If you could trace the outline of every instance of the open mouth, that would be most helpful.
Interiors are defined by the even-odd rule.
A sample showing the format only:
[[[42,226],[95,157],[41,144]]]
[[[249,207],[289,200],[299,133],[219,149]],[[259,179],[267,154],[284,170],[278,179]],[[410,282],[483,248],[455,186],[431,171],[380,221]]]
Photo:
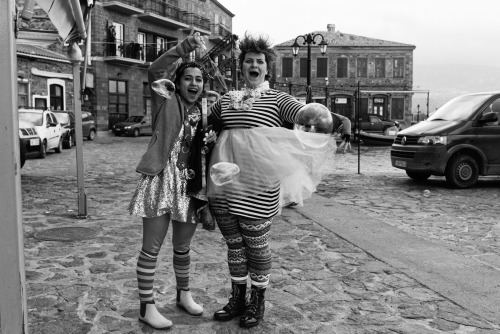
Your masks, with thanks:
[[[190,88],[187,90],[188,94],[189,94],[193,96],[196,96],[198,93],[198,89],[194,88]]]
[[[249,71],[249,76],[252,78],[258,78],[259,74],[259,72],[255,71]]]

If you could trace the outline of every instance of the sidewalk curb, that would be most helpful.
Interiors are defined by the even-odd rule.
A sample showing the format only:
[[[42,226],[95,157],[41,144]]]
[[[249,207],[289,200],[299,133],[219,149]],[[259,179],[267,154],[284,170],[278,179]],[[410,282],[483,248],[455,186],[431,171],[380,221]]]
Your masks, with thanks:
[[[295,207],[300,213],[319,224],[383,262],[399,270],[420,283],[475,314],[495,323],[500,317],[500,272],[491,267],[477,262],[471,259],[454,253],[446,248],[424,240],[418,237],[407,233],[352,208],[316,194],[302,207]]]

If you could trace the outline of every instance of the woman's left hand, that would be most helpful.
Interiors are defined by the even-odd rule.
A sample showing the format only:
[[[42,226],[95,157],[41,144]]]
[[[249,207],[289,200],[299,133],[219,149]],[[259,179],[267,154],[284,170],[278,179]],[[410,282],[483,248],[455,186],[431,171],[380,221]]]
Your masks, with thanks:
[[[211,143],[215,143],[217,139],[217,135],[215,131],[211,130],[209,132],[205,133],[205,138],[203,138],[204,143],[207,144]]]

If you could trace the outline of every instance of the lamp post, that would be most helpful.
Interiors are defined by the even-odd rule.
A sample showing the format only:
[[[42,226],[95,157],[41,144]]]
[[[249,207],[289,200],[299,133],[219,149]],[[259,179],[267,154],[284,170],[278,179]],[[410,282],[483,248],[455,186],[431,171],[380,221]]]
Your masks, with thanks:
[[[329,90],[328,88],[329,82],[329,78],[327,77],[325,77],[325,106],[328,107]]]
[[[292,46],[292,51],[294,56],[297,56],[299,51],[300,47],[299,43],[297,42],[299,39],[303,39],[303,45],[307,45],[307,87],[306,92],[307,94],[306,99],[306,103],[310,103],[312,99],[312,95],[310,83],[311,79],[311,45],[316,43],[316,38],[320,36],[321,40],[318,45],[319,45],[322,56],[326,53],[326,49],[328,44],[324,39],[323,35],[319,34],[313,34],[309,33],[305,35],[300,35],[296,37],[294,42]]]

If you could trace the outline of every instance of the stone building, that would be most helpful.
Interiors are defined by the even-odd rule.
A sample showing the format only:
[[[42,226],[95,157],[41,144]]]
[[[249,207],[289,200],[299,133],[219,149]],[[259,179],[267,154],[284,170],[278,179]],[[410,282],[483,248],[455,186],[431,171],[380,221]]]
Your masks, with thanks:
[[[80,46],[83,53],[87,52],[88,58],[87,65],[82,62],[81,67],[86,67],[85,87],[83,89],[82,110],[90,111],[95,116],[99,130],[108,130],[114,124],[130,116],[149,114],[151,107],[151,103],[147,75],[147,68],[157,57],[194,31],[198,31],[206,39],[208,49],[205,53],[195,52],[189,56],[210,66],[209,58],[228,76],[223,80],[210,80],[206,88],[222,91],[233,85],[231,68],[226,68],[231,55],[236,36],[232,35],[232,13],[216,0],[97,0],[92,10],[90,35],[91,47],[86,52],[84,44]],[[18,62],[20,90],[26,93],[27,106],[72,109],[72,68],[64,53],[64,46],[57,40],[39,42],[35,50],[26,50],[28,46],[21,46],[38,39],[53,28],[45,21],[43,28],[34,19],[29,28],[21,30],[22,41],[18,39]],[[60,105],[53,105],[54,98],[51,92],[62,94],[64,102]],[[33,62],[40,64],[43,59],[49,63],[37,68]],[[39,57],[29,56],[31,51]],[[58,52],[61,58],[55,57]],[[48,54],[50,48],[55,49]],[[33,71],[32,66],[38,69]],[[24,1],[18,1],[18,5]]]
[[[376,114],[388,119],[397,120],[404,125],[409,126],[412,120],[411,114],[413,75],[413,51],[416,46],[348,34],[335,30],[335,25],[329,23],[326,31],[313,31],[312,35],[321,34],[315,38],[316,44],[311,44],[311,71],[310,78],[313,94],[313,102],[318,102],[326,105],[333,111],[354,120],[356,112],[356,93],[359,82],[360,92],[360,102],[359,115],[362,119],[368,114]],[[307,68],[307,45],[304,45],[304,38],[298,37],[275,46],[277,56],[274,73],[275,88],[289,92],[300,99],[305,100],[306,92]],[[321,35],[328,45],[325,55],[320,52]],[[291,48],[295,41],[300,45],[298,55],[294,56]]]

